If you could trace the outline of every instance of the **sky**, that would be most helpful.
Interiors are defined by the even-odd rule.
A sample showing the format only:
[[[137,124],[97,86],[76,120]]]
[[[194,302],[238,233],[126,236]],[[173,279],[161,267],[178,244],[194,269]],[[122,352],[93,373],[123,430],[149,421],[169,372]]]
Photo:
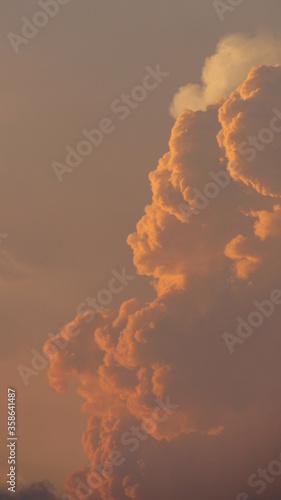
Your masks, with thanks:
[[[10,495],[18,500],[182,500],[188,498],[226,500],[281,499],[280,381],[281,248],[281,182],[280,172],[281,96],[281,62],[280,3],[275,0],[229,0],[224,2],[205,0],[106,0],[0,0],[1,58],[1,156],[0,211],[1,349],[0,500],[8,500],[8,387],[16,391],[16,493]]]

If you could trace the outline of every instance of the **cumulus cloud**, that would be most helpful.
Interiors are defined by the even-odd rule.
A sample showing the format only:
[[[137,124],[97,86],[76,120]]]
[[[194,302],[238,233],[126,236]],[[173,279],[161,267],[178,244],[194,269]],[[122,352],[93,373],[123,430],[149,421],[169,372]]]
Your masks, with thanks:
[[[280,40],[264,35],[258,35],[254,37],[247,36],[243,34],[234,34],[225,36],[218,44],[216,49],[216,53],[206,59],[202,72],[201,80],[201,84],[189,84],[181,87],[175,96],[170,107],[170,113],[176,119],[184,109],[197,110],[206,110],[207,106],[219,98],[228,97],[246,77],[252,66],[257,65],[273,65],[281,62],[281,49]]]
[[[281,378],[280,373],[280,323],[281,305],[276,304],[271,317],[264,315],[262,325],[244,331],[244,336],[237,338],[238,325],[254,310],[254,303],[268,300],[272,291],[281,287],[280,253],[281,247],[280,215],[281,211],[279,161],[281,144],[277,134],[249,163],[239,151],[240,144],[270,123],[273,107],[281,105],[280,66],[260,66],[252,69],[244,82],[229,97],[215,102],[204,111],[183,110],[173,127],[169,149],[150,176],[152,200],[128,241],[132,249],[137,273],[150,277],[155,290],[155,300],[142,304],[134,298],[122,304],[118,311],[101,310],[89,324],[89,313],[77,316],[69,342],[51,358],[48,375],[50,385],[60,392],[66,389],[71,378],[77,381],[77,393],[85,400],[81,410],[89,415],[82,441],[85,453],[89,459],[89,467],[70,474],[66,480],[67,495],[73,498],[96,500],[156,500],[185,500],[187,496],[201,500],[234,498],[243,490],[254,496],[257,489],[247,483],[247,478],[262,465],[266,466],[280,455],[279,436]],[[271,500],[280,499],[280,479],[267,485]],[[237,339],[231,356],[223,337],[224,332]],[[69,324],[57,337],[61,342],[69,331]],[[52,347],[53,339],[45,343],[46,352]]]
[[[267,66],[255,67],[251,70],[246,81],[239,87],[221,107],[219,111],[219,118],[222,128],[219,134],[220,144],[225,147],[225,151],[229,164],[229,169],[232,175],[236,175],[233,170],[237,171],[236,167],[237,161],[241,167],[241,171],[238,175],[239,179],[247,185],[252,186],[257,192],[277,198],[281,198],[281,180],[279,168],[279,158],[278,151],[280,147],[281,125],[281,96],[278,91],[281,84],[281,65],[268,68]]]

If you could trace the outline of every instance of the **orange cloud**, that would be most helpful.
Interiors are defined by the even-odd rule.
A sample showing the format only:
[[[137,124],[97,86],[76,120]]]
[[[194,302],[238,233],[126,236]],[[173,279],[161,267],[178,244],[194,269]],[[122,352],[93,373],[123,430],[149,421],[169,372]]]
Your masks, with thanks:
[[[262,299],[281,282],[280,259],[280,205],[275,201],[281,194],[279,163],[280,143],[276,137],[249,162],[241,152],[241,143],[271,123],[274,108],[281,109],[281,66],[253,68],[245,82],[227,99],[218,101],[203,111],[183,111],[172,130],[169,152],[165,154],[150,176],[152,200],[128,241],[133,251],[137,272],[150,277],[155,289],[155,299],[142,305],[136,298],[123,303],[118,311],[99,311],[91,324],[87,324],[87,313],[74,319],[80,333],[71,338],[65,349],[51,358],[48,375],[51,386],[61,392],[73,377],[77,382],[77,391],[84,401],[82,410],[90,416],[81,442],[91,465],[67,477],[66,484],[69,494],[92,500],[124,499],[147,500],[179,498],[188,491],[191,497],[206,498],[214,491],[218,500],[234,495],[241,481],[241,454],[253,462],[256,457],[257,435],[267,427],[273,430],[261,447],[271,449],[275,446],[277,427],[273,413],[260,411],[264,406],[273,407],[280,413],[279,395],[281,387],[278,352],[281,346],[278,307],[269,327],[269,335],[253,336],[241,350],[239,361],[229,357],[222,339],[223,332],[235,329],[237,316],[246,317],[252,309],[253,301]],[[180,208],[182,204],[198,212],[187,224]]]

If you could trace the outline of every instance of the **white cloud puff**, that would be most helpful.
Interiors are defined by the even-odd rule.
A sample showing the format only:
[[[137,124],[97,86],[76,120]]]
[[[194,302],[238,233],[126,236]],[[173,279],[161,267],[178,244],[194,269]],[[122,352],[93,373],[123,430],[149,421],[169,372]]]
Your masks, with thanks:
[[[228,97],[246,77],[252,66],[265,64],[266,65],[273,65],[281,63],[281,41],[270,36],[262,35],[251,37],[239,33],[226,36],[217,45],[216,53],[206,59],[202,72],[201,84],[188,84],[181,87],[174,98],[170,108],[170,113],[176,119],[184,109],[189,109],[195,111],[200,109],[205,110],[207,106],[215,101],[219,98]]]

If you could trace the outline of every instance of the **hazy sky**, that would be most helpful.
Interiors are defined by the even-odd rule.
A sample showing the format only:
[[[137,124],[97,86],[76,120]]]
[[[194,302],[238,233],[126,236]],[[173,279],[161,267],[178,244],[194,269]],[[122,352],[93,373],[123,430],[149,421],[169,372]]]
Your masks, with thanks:
[[[254,71],[242,89],[225,102],[219,101],[204,114],[207,105],[226,97],[245,80],[252,65],[281,63],[280,30],[281,3],[277,0],[247,0],[225,12],[223,21],[210,0],[69,0],[36,33],[27,28],[25,43],[7,34],[22,35],[23,26],[41,9],[37,0],[0,0],[2,117],[1,132],[0,235],[0,266],[1,290],[1,441],[1,482],[6,491],[7,457],[6,441],[7,387],[17,388],[18,451],[18,487],[48,479],[61,495],[66,476],[88,465],[94,456],[104,460],[117,439],[112,421],[121,422],[117,432],[130,429],[132,416],[138,421],[148,417],[155,406],[155,399],[170,397],[180,408],[150,440],[107,490],[95,491],[89,499],[169,500],[174,490],[177,500],[190,497],[201,500],[233,498],[246,488],[249,475],[281,456],[280,407],[274,382],[280,375],[279,363],[278,312],[270,322],[271,341],[246,347],[236,363],[221,340],[225,328],[233,331],[237,316],[247,317],[254,300],[266,300],[274,289],[281,288],[280,271],[277,263],[280,253],[280,170],[280,136],[276,136],[249,166],[244,154],[243,174],[235,174],[236,150],[247,137],[265,127],[275,115],[273,109],[281,110],[280,69]],[[19,364],[30,368],[35,349],[40,354],[50,332],[55,336],[64,325],[86,310],[87,297],[96,298],[123,269],[131,276],[140,274],[125,285],[123,281],[106,306],[111,310],[92,322],[80,315],[77,320],[83,332],[53,361],[48,381],[46,368],[29,377],[26,386],[18,371]],[[223,193],[204,214],[189,236],[178,205],[192,202],[190,186],[203,190],[210,170],[219,169],[222,156],[234,181],[229,194]],[[57,175],[57,162],[66,166],[67,147],[74,148],[85,138],[84,130],[98,129],[107,120],[100,144],[74,168]],[[139,88],[134,95],[142,97],[116,112],[123,95],[142,85],[147,74],[155,87],[144,94]],[[178,94],[180,87],[201,83],[201,73],[207,57],[218,54],[206,75],[206,88],[190,86]],[[269,486],[263,498],[280,499],[281,476]],[[83,437],[89,415],[88,432],[95,434],[100,418],[100,440],[104,439],[99,456],[98,439]],[[199,470],[207,471],[208,494],[199,485]],[[75,375],[67,392],[57,393],[50,385],[61,391],[69,374]],[[127,407],[121,409],[109,398],[102,397],[108,390]],[[169,112],[174,101],[173,116],[178,116],[187,106],[198,114],[183,113],[176,122]],[[164,470],[167,481],[164,492],[159,486]],[[223,37],[234,34],[219,49],[215,48]],[[183,474],[182,460],[195,481]],[[94,332],[101,352],[92,347]],[[136,337],[141,347],[128,347]],[[143,467],[145,480],[133,464]],[[215,339],[213,344],[207,334],[207,326]],[[258,390],[252,371],[256,365]],[[268,381],[262,377],[271,366]],[[149,329],[155,330],[150,346]],[[164,76],[153,76],[159,67]],[[257,89],[261,89],[256,99],[250,100]],[[152,203],[143,220],[144,208]],[[86,413],[80,409],[86,399]],[[169,462],[180,465],[171,470]],[[245,379],[250,365],[249,384]]]

